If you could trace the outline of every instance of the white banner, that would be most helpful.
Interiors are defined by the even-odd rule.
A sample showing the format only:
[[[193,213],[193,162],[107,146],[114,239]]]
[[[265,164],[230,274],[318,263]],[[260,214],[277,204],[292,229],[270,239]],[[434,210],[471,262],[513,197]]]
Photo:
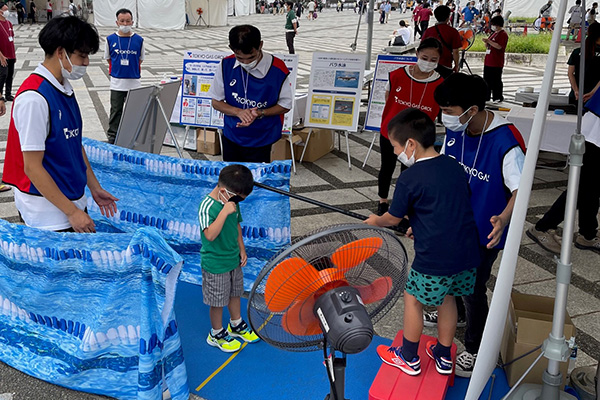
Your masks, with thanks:
[[[97,26],[116,27],[116,12],[123,7],[132,11],[135,26],[137,26],[136,4],[137,0],[114,0],[110,1],[102,0],[96,0],[93,2],[94,18],[94,24]]]
[[[336,53],[313,53],[312,66],[308,96],[308,103],[305,116],[305,126],[344,130],[349,131],[357,131],[366,54]]]
[[[137,0],[138,14],[138,26],[142,28],[151,28],[169,30],[177,30],[184,29],[186,20],[185,15],[185,0]]]

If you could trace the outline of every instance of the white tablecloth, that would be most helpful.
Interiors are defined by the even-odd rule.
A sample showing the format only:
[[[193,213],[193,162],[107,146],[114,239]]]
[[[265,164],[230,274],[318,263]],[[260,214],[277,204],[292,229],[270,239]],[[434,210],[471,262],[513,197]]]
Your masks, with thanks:
[[[564,154],[568,154],[571,135],[575,132],[577,120],[577,116],[568,114],[560,115],[556,115],[550,110],[547,115],[540,149],[547,151]],[[528,143],[534,118],[535,108],[513,107],[507,115],[507,119],[515,125],[521,133],[528,148]]]
[[[515,94],[515,101],[521,103],[529,103],[537,102],[539,97],[540,92],[540,88],[534,88],[534,92],[530,93],[526,93],[523,88],[519,88]],[[564,106],[569,105],[569,95],[570,89],[560,89],[558,94],[551,94],[549,104],[556,106]]]

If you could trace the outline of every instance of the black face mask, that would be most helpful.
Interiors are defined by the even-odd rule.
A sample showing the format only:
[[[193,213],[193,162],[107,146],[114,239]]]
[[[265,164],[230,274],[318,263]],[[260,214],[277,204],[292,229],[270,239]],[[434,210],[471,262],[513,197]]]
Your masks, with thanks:
[[[230,202],[239,203],[245,199],[243,197],[238,195],[234,195],[227,201]]]

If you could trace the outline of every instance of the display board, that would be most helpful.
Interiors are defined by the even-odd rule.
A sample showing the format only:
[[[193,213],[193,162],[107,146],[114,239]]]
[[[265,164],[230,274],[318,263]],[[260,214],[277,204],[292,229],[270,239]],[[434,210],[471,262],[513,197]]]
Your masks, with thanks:
[[[308,97],[308,105],[305,116],[305,126],[353,131],[357,131],[361,96],[366,58],[366,54],[338,53],[325,53],[317,52],[313,54]]]
[[[179,116],[179,122],[183,125],[200,127],[223,128],[224,122],[224,115],[211,106],[212,99],[207,95],[213,82],[216,69],[222,59],[230,55],[230,53],[222,52],[190,50],[186,52],[184,57],[182,87],[182,95],[178,103],[180,107]],[[298,65],[298,55],[276,54],[274,56],[280,58],[286,65],[290,71],[290,81],[292,88],[292,94],[294,95],[296,85]],[[291,133],[293,122],[293,104],[291,110],[285,114],[282,132],[287,134]]]
[[[365,130],[380,132],[382,116],[386,101],[385,97],[386,87],[389,81],[389,74],[393,71],[404,66],[416,63],[417,58],[413,56],[378,55],[376,64],[374,77],[370,94],[365,123]]]

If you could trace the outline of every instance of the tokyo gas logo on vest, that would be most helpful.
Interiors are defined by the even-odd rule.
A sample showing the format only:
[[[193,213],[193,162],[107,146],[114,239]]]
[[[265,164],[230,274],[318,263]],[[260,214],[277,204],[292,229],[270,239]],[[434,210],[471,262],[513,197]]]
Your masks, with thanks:
[[[236,101],[239,104],[253,108],[266,108],[267,104],[267,102],[258,102],[254,100],[248,99],[244,97],[239,96],[236,92],[233,92],[232,95]]]
[[[72,130],[69,130],[67,127],[63,128],[63,132],[67,140],[71,138],[78,137],[80,133],[79,128],[76,128]]]
[[[410,108],[415,108],[425,112],[431,112],[433,108],[424,104],[419,104],[408,101],[401,99],[396,96],[394,96],[395,100],[396,103]]]
[[[477,169],[473,167],[470,167],[461,162],[457,160],[459,164],[463,166],[464,169],[467,174],[480,180],[480,181],[489,182],[490,180],[490,175],[486,173],[482,172]]]
[[[119,55],[136,55],[138,54],[137,50],[127,50],[113,49],[116,54]]]

